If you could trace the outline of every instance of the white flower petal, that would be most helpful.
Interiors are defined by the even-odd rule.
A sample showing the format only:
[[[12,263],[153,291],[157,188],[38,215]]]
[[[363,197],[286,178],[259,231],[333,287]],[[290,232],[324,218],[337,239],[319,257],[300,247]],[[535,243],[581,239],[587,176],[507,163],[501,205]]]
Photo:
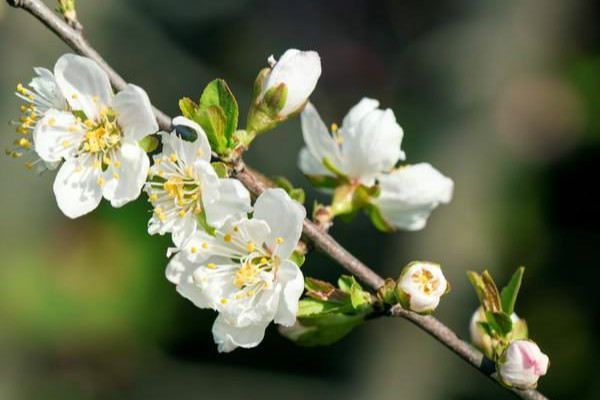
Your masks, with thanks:
[[[37,67],[34,70],[38,76],[33,78],[29,85],[33,88],[36,93],[46,102],[48,107],[52,107],[62,111],[67,104],[65,99],[57,84],[52,72],[45,68]]]
[[[280,297],[278,309],[274,319],[274,322],[284,326],[292,326],[295,322],[298,309],[298,303],[304,289],[304,280],[303,275],[299,267],[291,261],[285,259],[282,263],[278,271],[278,283],[283,284],[283,291]]]
[[[118,93],[114,98],[113,106],[117,119],[118,123],[122,130],[125,138],[132,141],[138,141],[148,135],[158,131],[158,125],[155,118],[149,98],[145,91],[141,88],[132,84],[128,84],[126,88]]]
[[[320,58],[317,52],[313,51],[300,51],[296,49],[288,49],[275,64],[265,81],[262,92],[259,97],[260,98],[271,88],[283,83],[287,85],[287,95],[285,104],[279,114],[285,116],[298,110],[307,100],[310,95],[313,91],[321,74],[321,65]]]
[[[261,324],[252,325],[241,328],[229,324],[223,316],[219,315],[215,320],[212,331],[214,340],[218,347],[219,352],[230,352],[238,347],[249,348],[256,347],[263,340],[266,328],[269,322]]]
[[[380,104],[378,100],[373,99],[364,97],[357,104],[353,106],[344,118],[342,122],[342,127],[346,129],[350,129],[356,126],[362,118],[372,111],[378,108]]]
[[[65,54],[58,59],[54,69],[55,78],[58,85],[72,109],[83,111],[87,117],[93,120],[98,118],[100,105],[111,106],[113,94],[108,77],[104,71],[99,67],[97,63],[90,59],[72,54]]]
[[[59,207],[64,214],[70,218],[76,218],[88,213],[97,207],[102,197],[102,191],[98,183],[100,172],[98,169],[93,168],[92,158],[88,156],[88,159],[84,162],[78,159],[69,159],[62,165],[58,172],[54,182],[53,189]]]
[[[184,126],[189,128],[196,132],[198,138],[193,142],[189,142],[179,138],[176,134],[172,134],[176,139],[172,139],[172,147],[177,154],[184,159],[186,163],[191,164],[196,160],[200,159],[210,163],[211,155],[211,150],[209,142],[205,132],[196,122],[182,116],[179,116],[173,119],[172,124],[174,126]]]
[[[389,174],[381,175],[378,178],[381,188],[380,196],[376,199],[376,203],[379,207],[384,218],[391,224],[400,229],[411,230],[418,230],[424,227],[427,219],[433,210],[441,203],[447,203],[451,200],[453,189],[453,181],[443,175],[429,164],[423,163],[404,167]]]
[[[35,150],[39,157],[43,160],[49,162],[55,162],[74,157],[77,150],[84,136],[84,130],[82,126],[76,122],[76,118],[71,113],[50,109],[46,113],[42,119],[38,121],[33,133],[33,138]]]
[[[303,137],[308,149],[314,158],[321,164],[323,159],[327,158],[337,166],[341,168],[341,156],[339,147],[325,125],[314,106],[310,103],[308,103],[301,114],[301,121]]]
[[[365,184],[370,185],[377,174],[391,170],[399,160],[404,158],[404,154],[400,149],[403,132],[401,128],[397,123],[392,109],[384,110],[374,110],[368,113],[359,120],[357,125],[349,129],[342,125],[343,147],[343,156],[345,164],[344,170],[352,177],[359,177]]]
[[[220,179],[218,186],[218,200],[209,203],[205,203],[206,218],[209,225],[216,227],[222,226],[227,218],[240,218],[244,216],[251,210],[250,199],[250,195],[248,191],[239,181],[232,179]]]
[[[301,171],[306,175],[313,175],[336,176],[325,168],[321,162],[311,153],[307,147],[305,147],[300,150],[298,161],[298,166]]]
[[[113,207],[119,207],[138,198],[145,183],[149,168],[149,160],[144,150],[135,143],[124,142],[121,146],[115,153],[115,160],[120,162],[120,168],[114,168],[114,161],[105,173],[105,182],[103,194],[106,199],[110,201]]]
[[[208,308],[208,302],[201,289],[195,285],[193,275],[194,271],[196,267],[179,253],[172,258],[167,267],[166,272],[167,279],[171,282],[177,285],[177,292],[190,301],[196,306],[200,308]]]
[[[303,221],[306,215],[305,209],[298,203],[290,198],[288,194],[282,189],[267,189],[257,199],[254,206],[254,218],[265,220],[271,229],[271,234],[267,244],[270,248],[275,249],[274,253],[283,259],[287,259],[293,251],[298,243],[302,231]],[[277,243],[278,239],[282,243]]]

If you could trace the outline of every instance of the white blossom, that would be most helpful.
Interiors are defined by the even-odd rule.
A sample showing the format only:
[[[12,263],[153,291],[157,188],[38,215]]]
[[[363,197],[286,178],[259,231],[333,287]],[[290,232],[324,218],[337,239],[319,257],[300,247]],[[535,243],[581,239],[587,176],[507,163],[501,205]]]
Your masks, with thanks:
[[[279,112],[279,117],[284,118],[293,113],[298,111],[304,105],[315,88],[318,80],[321,74],[321,62],[318,53],[314,51],[302,51],[295,49],[288,49],[277,62],[273,56],[269,56],[270,71],[264,80],[262,90],[258,98],[259,102],[268,90],[281,84],[286,84],[287,92],[285,103],[283,107]]]
[[[452,197],[453,189],[453,181],[443,175],[429,164],[425,163],[404,166],[388,174],[382,174],[377,177],[381,190],[379,196],[372,201],[378,207],[384,219],[391,225],[397,228],[414,231],[424,228],[427,220],[432,211],[440,204],[449,203]]]
[[[534,388],[539,378],[547,373],[549,362],[548,356],[541,351],[537,344],[530,340],[513,340],[501,358],[498,372],[503,382],[510,386],[522,389]]]
[[[20,137],[15,142],[15,148],[6,152],[13,157],[20,157],[28,153],[34,153],[33,133],[40,119],[43,118],[47,111],[51,109],[65,110],[68,109],[68,105],[60,89],[57,84],[52,72],[44,68],[36,67],[34,70],[37,76],[33,78],[27,87],[19,83],[16,89],[16,95],[25,102],[20,108],[22,115],[19,122],[14,122],[17,126],[16,130]],[[47,162],[37,157],[33,161],[29,161],[25,164],[28,169],[36,168],[36,171],[41,172],[47,169],[54,169],[58,167],[59,162]]]
[[[340,128],[333,124],[331,134],[315,108],[312,104],[308,103],[301,115],[302,130],[306,146],[301,150],[299,158],[299,168],[307,175],[319,175],[334,176],[334,172],[324,167],[324,158],[354,183],[360,183],[366,186],[373,185],[377,176],[392,169],[397,162],[404,159],[405,155],[401,148],[401,143],[403,136],[403,131],[397,122],[392,109],[379,109],[379,101],[372,99],[364,98],[353,107],[344,118]]]
[[[249,193],[238,180],[230,179],[219,179],[210,163],[211,150],[206,134],[198,124],[184,117],[177,117],[171,122],[175,128],[171,133],[161,133],[163,146],[162,153],[154,157],[154,163],[150,170],[150,178],[145,187],[153,207],[153,215],[149,222],[148,230],[150,234],[171,232],[174,243],[178,245],[198,229],[199,222],[198,218],[205,218],[207,224],[216,227],[221,226],[227,218],[240,218],[251,210]],[[178,136],[176,131],[182,127],[193,130],[198,138],[193,142],[187,141]]]
[[[166,275],[169,280],[177,285],[178,292],[201,308],[209,308],[220,312],[213,326],[213,335],[220,351],[228,352],[238,347],[249,348],[257,346],[263,339],[265,330],[271,321],[284,326],[293,326],[298,308],[298,302],[303,290],[303,275],[299,268],[290,258],[300,238],[305,209],[294,201],[281,189],[268,189],[255,201],[253,218],[230,219],[212,235],[199,230],[181,245],[167,267]]]
[[[403,270],[398,281],[397,292],[403,306],[404,307],[419,313],[428,313],[433,311],[438,306],[441,296],[447,292],[448,284],[439,265],[434,263],[417,261],[409,264]]]
[[[158,129],[148,97],[142,89],[133,84],[114,96],[106,73],[92,60],[67,53],[58,59],[54,69],[56,85],[68,103],[68,111],[50,106],[41,119],[37,122],[33,132],[33,139],[36,153],[46,162],[53,163],[64,161],[55,179],[53,188],[59,208],[69,217],[75,218],[85,214],[96,208],[102,197],[110,201],[112,206],[119,207],[138,197],[146,179],[149,167],[149,159],[137,142]]]

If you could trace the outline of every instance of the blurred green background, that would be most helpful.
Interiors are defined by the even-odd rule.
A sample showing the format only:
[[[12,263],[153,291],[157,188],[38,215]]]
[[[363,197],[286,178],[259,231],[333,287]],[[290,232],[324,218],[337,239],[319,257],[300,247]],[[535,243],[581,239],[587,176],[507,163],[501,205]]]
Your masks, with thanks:
[[[208,1],[117,0],[79,1],[79,16],[92,43],[127,80],[145,87],[155,105],[174,116],[180,96],[198,97],[205,83],[216,77],[226,78],[238,98],[244,116],[253,79],[270,54],[280,55],[287,47],[319,50],[324,71],[312,99],[327,122],[338,121],[361,96],[374,97],[393,109],[406,134],[402,145],[410,163],[428,161],[456,181],[454,202],[435,211],[424,232],[381,235],[362,216],[351,224],[338,223],[331,233],[382,275],[395,276],[409,260],[424,259],[442,263],[454,289],[438,309],[437,316],[464,337],[477,300],[465,277],[465,270],[490,268],[499,282],[504,282],[518,265],[528,266],[517,312],[528,319],[532,336],[552,359],[550,371],[539,386],[551,398],[600,399],[600,376],[593,364],[599,356],[598,248],[600,244],[597,165],[600,154],[600,49],[598,21],[600,7],[596,1],[553,0],[331,1],[218,0]],[[23,168],[22,161],[1,157],[0,168],[0,399],[332,399],[502,399],[510,396],[408,322],[390,319],[371,321],[338,344],[325,348],[298,348],[271,329],[260,348],[218,355],[209,330],[214,314],[193,308],[164,278],[166,238],[147,236],[148,207],[144,199],[116,210],[105,205],[89,216],[73,221],[61,215],[50,192],[54,173],[37,176]],[[7,121],[17,118],[19,103],[13,93],[16,82],[29,82],[33,66],[51,67],[67,47],[26,13],[8,7],[3,0],[0,4],[0,119],[5,121],[0,146],[8,147],[16,135]],[[246,161],[269,175],[286,175],[297,185],[308,187],[294,163],[302,142],[298,119],[257,140]],[[305,274],[332,280],[343,271],[319,254],[313,254],[305,266]],[[309,189],[309,205],[317,194]]]

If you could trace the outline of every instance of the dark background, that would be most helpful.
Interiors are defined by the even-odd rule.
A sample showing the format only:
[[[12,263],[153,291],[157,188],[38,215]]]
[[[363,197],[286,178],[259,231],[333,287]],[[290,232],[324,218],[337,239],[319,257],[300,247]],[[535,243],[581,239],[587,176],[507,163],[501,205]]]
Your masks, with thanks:
[[[489,1],[266,1],[232,0],[194,1],[131,0],[79,1],[77,6],[89,40],[127,80],[145,87],[155,105],[175,116],[179,97],[198,97],[206,82],[219,76],[227,80],[238,98],[243,119],[254,77],[270,54],[280,55],[288,47],[318,50],[323,60],[323,74],[312,98],[326,122],[340,122],[347,110],[363,96],[375,97],[394,111],[405,132],[403,146],[409,163],[428,161],[455,180],[454,202],[435,211],[424,232],[380,235],[362,215],[351,224],[337,223],[331,233],[382,275],[395,277],[410,260],[424,259],[442,263],[454,289],[438,309],[437,316],[465,338],[476,298],[466,279],[465,270],[489,268],[502,284],[519,264],[528,267],[517,310],[529,322],[531,335],[551,358],[551,367],[539,388],[551,398],[594,399],[600,396],[599,374],[595,364],[599,354],[598,248],[600,244],[597,162],[600,151],[600,65],[597,2],[557,0]],[[150,213],[144,199],[116,210],[104,205],[89,216],[73,221],[59,214],[51,190],[53,172],[37,177],[9,157],[0,158],[0,399],[329,399],[502,399],[510,396],[416,328],[401,320],[373,320],[339,343],[326,348],[297,348],[271,328],[260,348],[219,355],[209,333],[214,314],[192,307],[164,278],[166,238],[148,236],[145,229]],[[16,136],[7,121],[17,118],[19,102],[12,93],[17,82],[28,83],[35,65],[50,67],[67,48],[28,14],[8,7],[3,0],[0,4],[0,119],[6,122],[0,145],[7,147]],[[293,120],[257,140],[247,156],[247,162],[269,175],[287,175],[297,186],[309,187],[294,163],[302,143],[299,120]],[[342,271],[323,256],[312,253],[304,269],[305,275],[334,280]],[[309,189],[309,205],[317,194]]]

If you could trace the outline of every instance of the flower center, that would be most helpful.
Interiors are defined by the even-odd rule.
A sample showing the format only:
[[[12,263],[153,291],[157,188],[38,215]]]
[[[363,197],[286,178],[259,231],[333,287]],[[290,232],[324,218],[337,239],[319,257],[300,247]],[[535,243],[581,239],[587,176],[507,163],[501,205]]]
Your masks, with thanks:
[[[427,295],[429,295],[433,292],[438,288],[440,284],[439,279],[435,278],[433,274],[429,271],[424,269],[420,269],[412,274],[411,279],[418,287],[421,291]]]
[[[168,218],[177,216],[182,217],[191,214],[196,215],[201,213],[203,209],[201,197],[202,191],[202,185],[191,167],[185,167],[174,153],[168,157],[166,156],[155,160],[155,164],[151,170],[152,178],[148,183],[149,200],[153,204],[155,213],[161,222],[165,222]]]
[[[102,153],[104,155],[108,154],[114,149],[119,146],[122,136],[121,131],[117,123],[115,114],[112,109],[103,106],[100,110],[100,115],[97,121],[86,119],[83,123],[86,129],[85,135],[80,150],[82,152],[94,154]],[[110,165],[110,159],[103,159],[103,164]]]

